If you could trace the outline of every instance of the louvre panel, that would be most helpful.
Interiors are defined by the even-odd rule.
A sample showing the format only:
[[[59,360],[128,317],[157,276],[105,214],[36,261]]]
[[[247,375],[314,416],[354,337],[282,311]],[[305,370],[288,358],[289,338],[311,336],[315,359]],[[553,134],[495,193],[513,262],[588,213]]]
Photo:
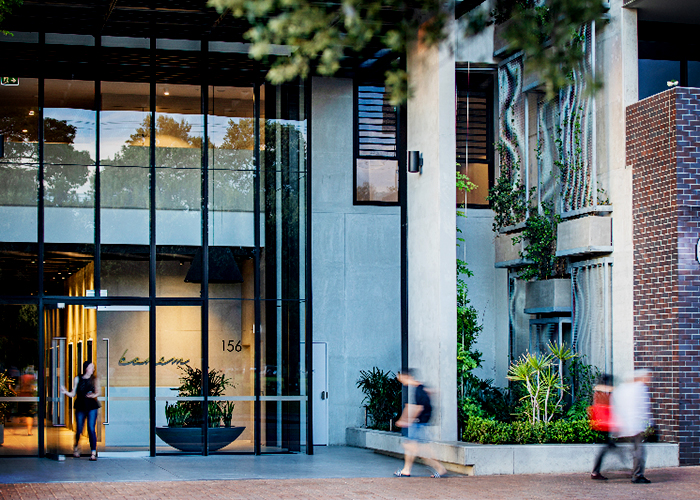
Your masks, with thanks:
[[[376,86],[358,86],[357,116],[358,138],[358,157],[379,158],[396,158],[397,136],[397,122],[396,109],[388,103],[388,95],[384,87]]]
[[[485,93],[479,92],[458,91],[457,106],[457,118],[456,147],[457,163],[464,166],[468,159],[468,163],[480,163],[486,161],[489,147],[487,136],[488,119],[487,114],[487,102]]]

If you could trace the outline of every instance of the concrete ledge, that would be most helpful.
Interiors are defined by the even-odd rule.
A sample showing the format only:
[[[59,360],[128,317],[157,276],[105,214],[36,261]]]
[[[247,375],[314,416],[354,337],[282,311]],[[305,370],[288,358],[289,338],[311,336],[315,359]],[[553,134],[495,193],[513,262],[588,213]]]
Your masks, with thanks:
[[[476,475],[498,475],[548,473],[589,473],[597,453],[602,445],[598,444],[543,444],[521,445],[486,445],[457,442],[432,442],[434,458],[442,462],[449,470]],[[377,452],[396,456],[404,454],[401,444],[403,439],[399,434],[360,428],[346,428],[346,444],[352,446],[371,449]],[[679,445],[674,443],[654,443],[645,445],[647,455],[646,468],[674,467],[679,465]],[[623,453],[606,455],[603,464],[603,470],[632,469],[631,444],[620,444]]]

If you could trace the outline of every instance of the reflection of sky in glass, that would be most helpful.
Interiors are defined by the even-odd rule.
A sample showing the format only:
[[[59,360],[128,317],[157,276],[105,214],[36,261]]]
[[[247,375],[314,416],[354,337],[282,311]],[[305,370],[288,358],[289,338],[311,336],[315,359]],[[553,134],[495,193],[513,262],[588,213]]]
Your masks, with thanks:
[[[100,131],[101,135],[100,152],[102,159],[108,159],[113,160],[116,153],[120,151],[122,147],[130,137],[143,124],[144,120],[150,113],[147,111],[103,111],[100,115]]]
[[[45,118],[52,118],[65,121],[70,125],[76,126],[76,133],[73,145],[74,149],[78,151],[88,151],[93,159],[95,155],[95,143],[96,139],[95,120],[95,111],[91,110],[66,108],[45,108]]]
[[[680,61],[657,60],[639,59],[639,100],[643,99],[669,89],[667,82],[673,80],[680,81]]]
[[[142,111],[101,111],[100,116],[100,155],[102,159],[113,159],[133,133],[143,124],[144,120],[150,113]],[[68,124],[76,127],[76,134],[73,146],[77,151],[88,151],[94,159],[96,134],[95,125],[95,114],[93,110],[62,108],[46,108],[44,116],[60,120],[65,120]],[[222,144],[227,131],[229,119],[236,123],[247,118],[214,116],[209,115],[209,138],[217,147]],[[184,120],[193,127],[189,134],[194,137],[201,137],[203,133],[203,127],[201,115],[197,115],[173,113],[157,113],[157,115],[165,115],[172,118],[178,122]],[[273,120],[282,125],[290,125],[297,129],[306,141],[306,121],[286,120]]]

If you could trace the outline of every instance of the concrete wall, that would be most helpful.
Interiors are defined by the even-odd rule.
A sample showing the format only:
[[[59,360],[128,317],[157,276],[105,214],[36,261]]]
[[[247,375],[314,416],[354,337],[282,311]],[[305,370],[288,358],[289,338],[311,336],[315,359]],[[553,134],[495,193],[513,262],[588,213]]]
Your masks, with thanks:
[[[399,207],[353,206],[353,82],[348,79],[314,78],[312,84],[312,106],[313,258],[313,299],[314,341],[328,342],[329,444],[345,444],[345,427],[364,424],[363,394],[355,386],[360,371],[377,366],[384,370],[398,371],[401,363],[400,316],[400,215]]]
[[[457,217],[457,225],[462,231],[461,235],[464,239],[457,251],[458,257],[467,262],[474,276],[466,280],[469,290],[469,299],[478,312],[483,329],[477,340],[476,349],[482,352],[483,358],[482,367],[474,371],[475,376],[485,379],[493,379],[496,385],[507,386],[506,378],[509,362],[508,341],[508,285],[507,270],[494,268],[495,253],[491,250],[493,244],[494,234],[492,230],[493,214],[492,210],[476,209],[466,209],[465,213],[468,217]]]
[[[466,30],[467,26],[466,17],[468,16],[464,16],[455,23],[456,28],[454,42],[454,54],[456,62],[485,63],[494,63],[493,52],[494,54],[494,26],[489,26],[481,33],[475,36],[466,36]],[[488,13],[495,6],[495,0],[487,0],[477,8]]]

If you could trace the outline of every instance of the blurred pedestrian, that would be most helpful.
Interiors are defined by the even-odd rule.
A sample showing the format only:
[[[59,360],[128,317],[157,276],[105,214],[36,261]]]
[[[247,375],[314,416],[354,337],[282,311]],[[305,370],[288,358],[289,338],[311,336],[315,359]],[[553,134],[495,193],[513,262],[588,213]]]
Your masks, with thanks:
[[[19,377],[19,387],[18,396],[24,398],[32,398],[36,397],[36,374],[33,366],[31,365],[26,367],[23,374]],[[34,418],[36,414],[36,403],[31,401],[23,401],[18,404],[18,415],[25,418],[26,431],[28,436],[32,436]]]
[[[618,437],[630,437],[633,442],[633,468],[632,483],[651,483],[644,475],[645,469],[645,452],[643,444],[644,433],[652,423],[648,385],[652,379],[649,370],[636,370],[630,380],[615,389],[612,396],[614,414]]]
[[[611,409],[611,395],[613,391],[612,376],[608,374],[602,374],[599,378],[597,383],[594,387],[593,404],[589,409],[589,416],[590,424],[592,429],[603,433],[605,437],[605,445],[601,448],[596,457],[591,475],[591,479],[596,480],[608,480],[605,476],[600,473],[604,456],[610,451],[619,452],[619,449],[616,444],[616,439],[612,432],[614,429],[613,417]]]
[[[83,373],[74,379],[73,391],[69,392],[63,387],[61,387],[61,392],[70,397],[75,397],[74,407],[76,416],[76,425],[73,457],[80,458],[79,445],[79,440],[86,421],[91,452],[90,461],[97,461],[96,438],[96,433],[95,428],[97,417],[98,409],[100,405],[97,399],[98,395],[98,380],[94,364],[89,361],[83,362]]]
[[[423,384],[417,380],[413,368],[398,373],[397,378],[409,390],[409,404],[406,404],[401,416],[396,423],[397,427],[408,428],[408,438],[403,442],[404,452],[404,467],[393,474],[398,477],[410,477],[413,464],[417,456],[421,456],[432,470],[431,478],[439,478],[446,474],[446,469],[442,464],[433,458],[433,454],[427,438],[427,430],[432,414],[432,406],[429,393]]]

